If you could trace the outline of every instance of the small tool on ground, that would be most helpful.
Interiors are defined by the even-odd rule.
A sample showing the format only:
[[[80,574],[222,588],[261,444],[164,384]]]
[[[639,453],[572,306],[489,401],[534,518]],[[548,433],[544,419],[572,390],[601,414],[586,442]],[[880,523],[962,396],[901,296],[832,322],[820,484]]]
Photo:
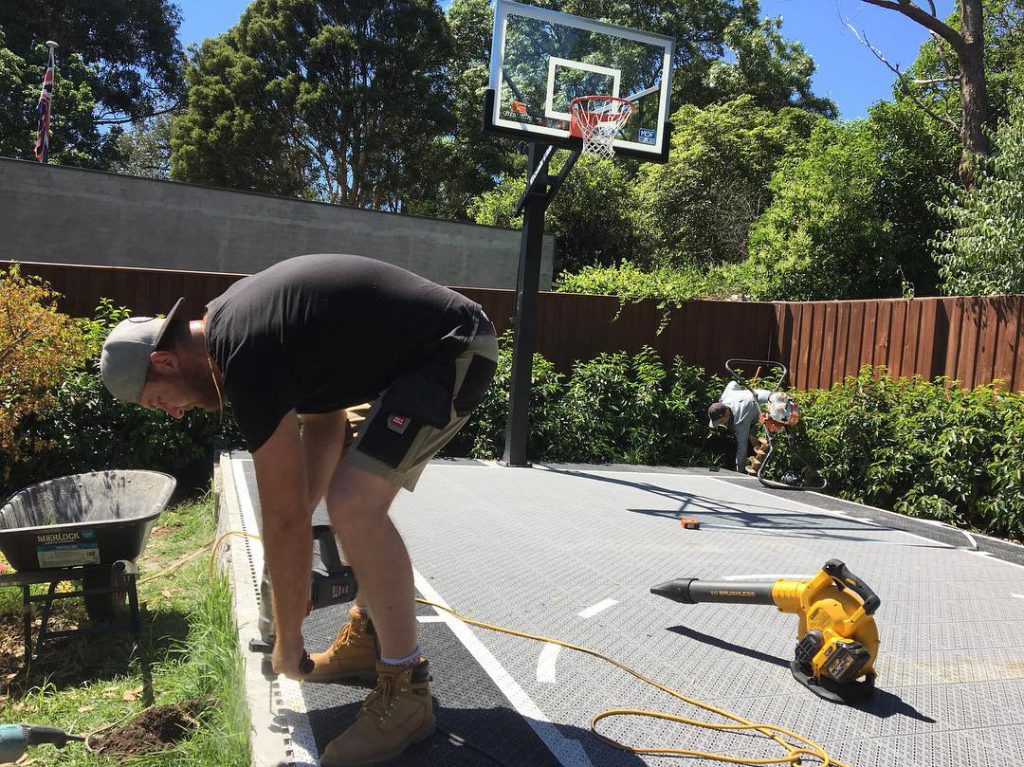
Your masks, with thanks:
[[[23,756],[29,747],[44,744],[51,744],[61,749],[70,741],[85,741],[84,737],[70,734],[58,728],[19,724],[5,724],[0,726],[0,763],[14,763]]]
[[[873,667],[878,654],[879,638],[873,615],[880,605],[880,598],[840,560],[832,559],[813,577],[805,581],[782,579],[771,582],[704,581],[693,578],[676,579],[653,587],[650,592],[681,603],[692,604],[707,602],[776,605],[781,612],[798,615],[799,619],[795,656],[790,665],[794,678],[821,698],[834,702],[849,703],[872,695],[877,677]]]

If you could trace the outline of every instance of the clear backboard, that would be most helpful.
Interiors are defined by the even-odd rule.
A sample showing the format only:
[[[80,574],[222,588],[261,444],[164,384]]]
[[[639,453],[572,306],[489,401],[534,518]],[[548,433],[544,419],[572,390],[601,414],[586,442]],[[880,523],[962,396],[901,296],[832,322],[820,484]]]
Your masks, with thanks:
[[[674,39],[507,0],[496,0],[489,87],[484,107],[484,128],[492,132],[578,149],[582,141],[571,133],[570,100],[584,96],[609,96],[626,99],[634,105],[631,115],[613,141],[615,152],[657,162],[666,160],[669,148],[668,121]]]

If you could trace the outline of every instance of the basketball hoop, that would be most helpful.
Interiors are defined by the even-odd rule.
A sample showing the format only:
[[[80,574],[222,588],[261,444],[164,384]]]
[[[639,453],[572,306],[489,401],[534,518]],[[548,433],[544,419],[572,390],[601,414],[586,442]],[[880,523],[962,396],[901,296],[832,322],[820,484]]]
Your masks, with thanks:
[[[628,120],[634,109],[633,103],[625,99],[608,96],[584,96],[572,99],[570,103],[570,135],[583,139],[583,152],[610,159],[614,153],[613,142]]]

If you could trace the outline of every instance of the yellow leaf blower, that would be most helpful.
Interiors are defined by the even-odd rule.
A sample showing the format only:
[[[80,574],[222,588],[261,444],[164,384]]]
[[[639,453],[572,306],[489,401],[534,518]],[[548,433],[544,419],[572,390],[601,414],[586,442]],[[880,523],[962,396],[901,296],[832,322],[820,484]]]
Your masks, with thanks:
[[[851,703],[871,695],[874,689],[876,674],[874,666],[879,646],[879,637],[873,616],[880,605],[880,599],[866,583],[852,574],[843,562],[833,558],[813,577],[804,581],[781,579],[771,582],[706,581],[690,578],[678,579],[653,587],[650,592],[681,603],[692,604],[707,602],[774,605],[782,612],[798,615],[799,621],[795,656],[790,665],[794,678],[821,698],[834,702]]]

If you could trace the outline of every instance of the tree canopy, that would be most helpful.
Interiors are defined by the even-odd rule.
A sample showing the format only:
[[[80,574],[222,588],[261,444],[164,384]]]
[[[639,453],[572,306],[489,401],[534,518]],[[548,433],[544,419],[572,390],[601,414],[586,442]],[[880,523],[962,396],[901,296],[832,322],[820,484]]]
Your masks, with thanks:
[[[994,135],[995,155],[980,166],[976,189],[967,190],[949,186],[951,194],[939,209],[949,225],[937,236],[936,247],[946,292],[953,295],[1024,293],[1024,143],[1024,110],[1019,101],[1010,105],[1010,114]]]
[[[40,4],[14,2],[0,3],[0,76],[4,84],[0,153],[30,160],[36,126],[35,107],[47,61],[46,40],[58,42],[53,109],[50,162],[104,168],[117,156],[115,141],[120,131],[119,125],[152,116],[173,106],[182,97],[184,56],[177,33],[181,18],[177,7],[167,0],[134,0],[130,2],[57,0]]]
[[[441,77],[451,58],[451,38],[441,10],[433,0],[397,0],[384,4],[362,0],[332,5],[311,0],[255,0],[232,31],[205,43],[188,71],[189,105],[174,127],[172,175],[179,179],[281,193],[296,193],[353,206],[402,211],[411,201],[433,194],[441,170],[434,161],[438,137],[451,133],[451,96]]]

